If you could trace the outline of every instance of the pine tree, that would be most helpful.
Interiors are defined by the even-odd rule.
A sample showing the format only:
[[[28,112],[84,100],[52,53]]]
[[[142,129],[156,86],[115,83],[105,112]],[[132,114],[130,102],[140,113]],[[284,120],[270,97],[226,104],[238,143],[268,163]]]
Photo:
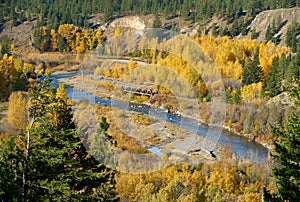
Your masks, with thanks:
[[[267,77],[264,82],[264,88],[265,94],[271,97],[273,97],[277,95],[281,92],[282,78],[282,67],[280,67],[280,60],[279,58],[275,58],[267,74]]]
[[[1,54],[4,55],[4,54],[11,55],[10,48],[10,40],[8,36],[6,35],[2,38],[1,43]]]
[[[161,21],[158,15],[156,13],[155,18],[153,22],[153,28],[161,28],[162,24],[161,25]]]
[[[257,39],[258,35],[255,29],[252,29],[251,31],[251,35],[250,37],[253,41],[253,39]]]
[[[80,139],[78,134],[75,129],[71,108],[64,97],[50,86],[50,82],[46,79],[34,89],[30,111],[33,118],[27,137],[28,141],[24,143],[27,145],[24,167],[24,201],[67,201],[71,199],[75,201],[112,201],[116,200],[114,189],[114,173],[96,160],[88,154]]]
[[[300,140],[300,120],[298,115],[294,112],[288,118],[284,128],[280,128],[279,126],[272,126],[272,133],[274,140],[274,152],[272,155],[273,160],[277,163],[272,167],[272,173],[277,181],[277,195],[280,199],[284,200],[293,201],[299,201],[300,199]],[[291,94],[294,99],[296,106],[300,107],[300,81],[298,80],[296,86],[292,88]]]
[[[265,42],[272,41],[273,37],[272,29],[270,25],[268,25],[265,35]]]
[[[67,43],[65,39],[66,38],[60,37],[58,39],[58,51],[60,52],[64,52],[64,50],[65,50],[67,46]]]
[[[212,28],[212,36],[217,36],[218,34],[217,27],[216,23],[213,23]]]
[[[286,41],[285,41],[288,46],[291,47],[292,51],[295,52],[296,52],[298,43],[297,37],[297,33],[299,25],[296,20],[293,20],[287,31],[286,37]]]
[[[1,137],[0,140],[0,201],[21,201],[22,185],[22,180],[21,176],[22,172],[22,161],[24,156],[19,146],[16,145],[16,137],[11,137],[6,140]]]
[[[40,46],[42,42],[42,37],[40,27],[36,27],[34,31],[33,38],[33,45],[36,49],[40,50]]]
[[[262,79],[263,74],[262,70],[259,66],[259,59],[258,54],[255,54],[252,60],[251,59],[245,67],[244,66],[242,77],[242,84],[244,85],[248,85],[252,83],[257,83],[261,81]]]

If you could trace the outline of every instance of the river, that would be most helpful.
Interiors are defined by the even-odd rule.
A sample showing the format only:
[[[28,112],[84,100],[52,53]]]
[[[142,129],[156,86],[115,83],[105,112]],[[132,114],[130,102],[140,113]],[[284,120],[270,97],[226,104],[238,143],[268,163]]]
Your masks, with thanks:
[[[156,118],[163,121],[167,121],[191,132],[196,133],[210,139],[215,140],[215,137],[218,137],[217,141],[224,145],[229,145],[238,156],[249,159],[252,161],[257,162],[265,163],[265,160],[268,156],[268,150],[263,146],[244,137],[238,136],[224,129],[209,127],[205,125],[201,124],[194,120],[166,112],[161,109],[154,109],[147,105],[127,103],[119,101],[101,98],[81,90],[72,87],[66,84],[67,96],[74,100],[80,100],[84,99],[88,101],[93,104],[99,104],[103,106],[112,106],[124,110],[130,110],[142,113],[142,114],[154,116]],[[54,82],[54,86],[58,87],[58,83],[57,79],[71,77],[79,74],[76,72],[71,73],[59,74],[51,76]]]

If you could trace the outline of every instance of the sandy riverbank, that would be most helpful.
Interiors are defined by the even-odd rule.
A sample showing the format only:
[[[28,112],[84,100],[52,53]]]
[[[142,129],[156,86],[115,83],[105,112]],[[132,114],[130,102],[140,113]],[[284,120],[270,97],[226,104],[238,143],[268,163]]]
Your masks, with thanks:
[[[95,80],[101,84],[108,83],[108,86],[102,85],[92,85],[91,82],[84,81],[81,77],[75,77],[60,79],[60,81],[79,89],[83,90],[91,94],[93,94],[99,97],[106,98],[111,98],[114,94],[112,89],[113,85],[117,85],[122,84],[122,81],[117,80],[109,78],[106,78],[102,76],[95,79],[93,75],[89,75],[91,80]],[[195,120],[200,123],[206,125],[220,128],[234,134],[235,135],[247,138],[251,141],[253,141],[253,134],[244,134],[240,132],[235,131],[231,128],[230,128],[220,121],[221,124],[216,123],[212,123],[208,114],[212,112],[210,110],[206,110],[207,115],[200,114],[199,108],[205,108],[211,109],[211,103],[204,103],[205,106],[200,106],[198,103],[195,107],[193,102],[187,103],[183,110],[177,111],[179,110],[174,111],[180,113],[180,116],[188,118]],[[263,146],[270,151],[271,145],[261,141],[255,139],[255,141]],[[152,107],[156,107],[146,102],[142,104],[150,105]],[[125,97],[125,101],[129,100]],[[124,99],[117,97],[119,99]],[[178,101],[182,103],[184,102]]]

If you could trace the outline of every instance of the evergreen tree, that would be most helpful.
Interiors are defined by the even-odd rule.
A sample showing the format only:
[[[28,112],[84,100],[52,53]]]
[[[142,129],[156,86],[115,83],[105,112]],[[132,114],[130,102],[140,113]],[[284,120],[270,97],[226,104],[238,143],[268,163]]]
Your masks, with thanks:
[[[252,29],[251,31],[251,35],[250,37],[253,41],[253,39],[257,39],[258,35],[255,29]]]
[[[11,55],[10,50],[10,40],[8,36],[6,35],[2,38],[1,43],[1,54],[4,55],[4,54]]]
[[[67,103],[67,98],[63,96],[63,93],[56,93],[56,90],[51,87],[47,78],[43,83],[38,85],[33,91],[32,103],[30,111],[33,118],[32,126],[29,130],[26,144],[28,145],[26,153],[29,155],[25,158],[24,169],[25,182],[24,191],[24,201],[67,201],[71,199],[77,201],[81,200],[86,201],[112,201],[116,200],[114,189],[114,176],[113,172],[97,161],[87,153],[76,131],[72,118],[71,108]],[[64,91],[61,86],[60,92]]]
[[[218,34],[217,27],[216,23],[213,23],[212,28],[212,36],[217,36]]]
[[[253,59],[249,61],[247,65],[244,67],[242,77],[242,85],[248,85],[253,83],[257,83],[261,81],[262,79],[263,74],[262,70],[259,66],[259,58],[257,53],[255,53]]]
[[[161,28],[162,26],[161,21],[157,13],[155,16],[155,18],[153,22],[153,28]]]
[[[272,41],[273,37],[272,29],[270,25],[268,25],[265,35],[265,42]]]
[[[279,126],[273,126],[271,132],[273,136],[274,140],[274,152],[272,155],[273,160],[277,163],[272,167],[272,173],[277,181],[277,195],[280,199],[284,200],[293,201],[300,201],[300,146],[300,123],[299,116],[294,112],[288,118],[284,128],[280,128]],[[296,85],[293,89],[291,93],[297,106],[300,107],[300,81],[298,80]]]
[[[33,45],[36,49],[40,50],[40,46],[42,41],[42,37],[40,27],[36,27],[33,34]]]
[[[241,22],[239,26],[241,27],[241,32],[243,36],[246,36],[248,33],[247,27],[247,23],[242,20],[239,22]]]
[[[237,18],[234,18],[234,20],[230,30],[231,36],[234,37],[238,35],[239,35],[240,31],[239,23],[238,22]]]
[[[15,137],[10,137],[9,139],[5,140],[1,138],[0,141],[0,201],[21,201],[22,185],[22,176],[21,178],[22,170],[21,172],[22,166],[22,161],[24,156],[19,146],[16,145]]]
[[[295,52],[296,52],[298,43],[297,37],[297,33],[299,25],[296,20],[293,20],[287,31],[286,37],[286,41],[285,41],[288,46],[291,47],[292,51]]]
[[[288,63],[287,68],[285,74],[286,85],[287,87],[291,85],[294,81],[296,81],[300,79],[300,46],[298,46],[297,51],[297,53],[293,56],[289,56],[289,65]]]
[[[265,94],[271,97],[273,97],[277,95],[281,92],[282,78],[282,70],[280,66],[280,60],[279,58],[275,58],[267,74],[267,77],[265,81],[264,82],[264,86],[263,86]]]
[[[221,28],[220,35],[223,36],[230,36],[230,32],[228,28],[226,27],[222,28],[224,29]]]
[[[67,43],[65,39],[66,38],[60,37],[58,39],[58,51],[60,52],[64,52],[65,48],[67,47]]]

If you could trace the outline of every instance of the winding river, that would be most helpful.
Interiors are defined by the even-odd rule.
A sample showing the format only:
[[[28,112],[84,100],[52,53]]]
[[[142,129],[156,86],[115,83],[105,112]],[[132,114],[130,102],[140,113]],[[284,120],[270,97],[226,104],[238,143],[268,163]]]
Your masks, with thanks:
[[[222,144],[231,146],[236,154],[241,157],[250,159],[251,161],[265,163],[265,160],[268,156],[268,149],[259,144],[255,142],[249,141],[247,138],[235,135],[227,130],[222,130],[218,128],[214,128],[204,125],[200,124],[194,120],[176,115],[177,114],[168,113],[161,109],[154,109],[147,105],[135,104],[130,104],[123,102],[101,98],[95,96],[91,94],[81,90],[72,87],[66,84],[67,96],[75,100],[79,100],[84,99],[88,100],[93,104],[99,104],[103,106],[111,106],[116,107],[123,110],[132,110],[146,115],[150,115],[160,120],[169,122],[187,130],[193,133],[196,133],[210,139],[214,140],[214,137],[218,137],[217,141]],[[79,74],[76,72],[71,73],[59,74],[50,76],[54,82],[54,86],[58,87],[58,83],[57,79],[71,77]],[[205,135],[209,132],[209,135]]]

